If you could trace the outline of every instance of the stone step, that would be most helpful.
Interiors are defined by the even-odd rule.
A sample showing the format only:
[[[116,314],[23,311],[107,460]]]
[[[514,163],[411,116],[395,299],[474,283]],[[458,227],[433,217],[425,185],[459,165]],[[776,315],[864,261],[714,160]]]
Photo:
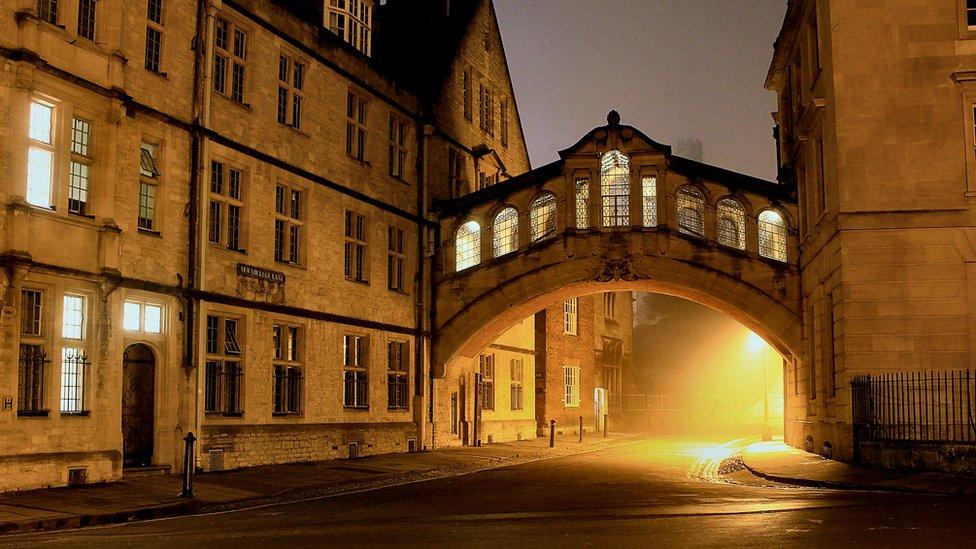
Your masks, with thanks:
[[[159,466],[136,467],[123,468],[123,478],[130,478],[161,475],[168,475],[171,470],[171,466],[167,465],[157,465]]]

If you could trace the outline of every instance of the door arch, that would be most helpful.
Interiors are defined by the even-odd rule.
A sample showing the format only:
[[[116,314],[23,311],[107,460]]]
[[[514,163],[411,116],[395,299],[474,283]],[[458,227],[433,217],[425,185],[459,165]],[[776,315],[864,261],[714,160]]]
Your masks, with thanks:
[[[155,422],[155,381],[156,357],[151,348],[144,344],[135,344],[126,348],[123,355],[122,412],[123,467],[149,467],[153,461]]]

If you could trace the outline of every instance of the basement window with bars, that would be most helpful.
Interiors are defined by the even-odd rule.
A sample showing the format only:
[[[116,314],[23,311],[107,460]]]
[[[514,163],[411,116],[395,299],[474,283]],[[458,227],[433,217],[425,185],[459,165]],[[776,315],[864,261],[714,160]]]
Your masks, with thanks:
[[[208,239],[211,244],[225,245],[228,250],[243,252],[244,175],[242,171],[219,161],[211,161],[210,196],[208,219]]]
[[[301,327],[275,324],[272,328],[273,332],[273,413],[277,415],[299,414],[303,413],[303,389],[304,379],[300,351]]]
[[[345,334],[343,338],[343,406],[348,409],[365,410],[369,409],[368,392],[368,381],[367,344],[368,340],[367,336]]]
[[[240,337],[241,320],[217,315],[207,315],[205,336],[206,340],[205,393],[205,412],[234,416],[242,416],[243,372],[244,355]]]
[[[408,368],[409,362],[407,353],[408,347],[407,342],[394,340],[387,343],[388,372],[387,376],[388,410],[408,410]]]
[[[44,393],[45,375],[49,361],[48,356],[42,344],[21,343],[19,351],[18,386],[18,416],[45,416],[49,413],[44,407]]]
[[[61,363],[60,408],[61,414],[85,414],[85,382],[89,363],[84,349],[65,346],[62,350]]]

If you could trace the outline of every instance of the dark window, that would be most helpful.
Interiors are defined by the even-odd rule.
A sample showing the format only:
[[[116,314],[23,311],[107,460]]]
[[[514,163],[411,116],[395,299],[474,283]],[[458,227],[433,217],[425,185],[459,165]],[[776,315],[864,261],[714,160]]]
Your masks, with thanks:
[[[275,214],[274,249],[275,261],[298,264],[302,261],[301,254],[303,218],[303,198],[302,191],[293,189],[280,184],[276,187],[275,204]]]
[[[68,212],[84,215],[88,214],[88,199],[91,163],[90,148],[91,122],[80,118],[72,118],[72,125],[70,152],[71,156],[69,170],[68,191]]]
[[[403,230],[392,226],[388,228],[388,289],[396,291],[404,291],[404,267],[405,257],[403,243]]]
[[[368,409],[368,373],[365,348],[367,341],[367,337],[352,335],[343,335],[343,343],[344,369],[343,373],[344,387],[343,405],[348,408]]]
[[[362,282],[367,282],[367,238],[365,217],[349,211],[345,211],[345,220],[344,273],[347,279]]]
[[[472,114],[472,92],[471,75],[470,71],[464,71],[462,75],[463,99],[463,115],[466,120],[471,121],[473,117]]]
[[[389,127],[389,176],[403,180],[407,151],[405,143],[405,125],[398,119],[391,115]]]
[[[482,391],[482,408],[488,410],[494,410],[495,397],[494,394],[494,355],[479,355],[479,370],[481,375]]]
[[[967,26],[971,29],[976,27],[976,0],[967,0],[966,7]]]
[[[388,394],[388,409],[408,409],[408,374],[407,343],[402,341],[389,341],[388,346],[388,372],[387,376]]]
[[[34,290],[22,290],[21,295],[21,335],[28,336],[41,336],[42,293],[42,292]]]
[[[273,399],[273,413],[278,414],[297,414],[302,412],[303,374],[299,350],[300,328],[293,326],[273,325],[274,360]]]
[[[243,202],[243,172],[218,161],[211,161],[209,225],[208,230],[208,238],[211,243],[218,244],[225,244],[228,249],[236,251],[243,251],[242,244]]]
[[[78,35],[89,40],[95,41],[96,19],[96,12],[97,0],[79,0],[78,23]]]
[[[242,369],[243,351],[239,338],[239,320],[211,315],[207,315],[206,337],[205,412],[239,415],[242,411],[243,367]]]
[[[38,0],[37,5],[37,13],[39,18],[44,21],[54,24],[58,24],[58,18],[59,0]]]
[[[162,43],[163,37],[162,30],[151,25],[147,25],[146,34],[145,63],[145,68],[149,70],[157,73],[161,72],[161,61]]]
[[[245,82],[247,55],[247,37],[246,33],[224,18],[217,18],[215,26],[215,45],[213,82],[214,90],[222,94],[227,94],[227,70],[230,63],[230,84],[229,97],[236,102],[243,103],[245,98]],[[233,43],[229,44],[231,35]]]
[[[366,131],[367,102],[362,98],[349,91],[347,98],[346,153],[361,162],[365,159]]]
[[[305,64],[284,55],[279,55],[279,77],[277,119],[279,123],[289,125],[297,129],[301,128],[302,96],[305,74]]]
[[[510,363],[511,375],[511,382],[510,401],[512,410],[522,410],[524,406],[523,377],[524,372],[522,359],[511,359]]]

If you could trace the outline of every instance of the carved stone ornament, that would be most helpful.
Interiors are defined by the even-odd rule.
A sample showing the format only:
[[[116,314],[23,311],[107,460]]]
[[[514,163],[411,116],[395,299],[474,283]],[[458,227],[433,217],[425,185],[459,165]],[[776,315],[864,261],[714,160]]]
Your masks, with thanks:
[[[237,279],[238,284],[236,290],[240,296],[251,300],[274,304],[283,304],[286,300],[284,283],[281,283],[263,279],[238,276]]]
[[[785,291],[786,287],[786,282],[785,277],[779,276],[775,276],[773,279],[773,284],[774,288],[780,291]]]
[[[600,266],[595,280],[599,282],[607,282],[621,280],[630,282],[635,281],[639,278],[633,271],[632,265],[633,261],[629,255],[621,258],[612,258],[604,257]]]

